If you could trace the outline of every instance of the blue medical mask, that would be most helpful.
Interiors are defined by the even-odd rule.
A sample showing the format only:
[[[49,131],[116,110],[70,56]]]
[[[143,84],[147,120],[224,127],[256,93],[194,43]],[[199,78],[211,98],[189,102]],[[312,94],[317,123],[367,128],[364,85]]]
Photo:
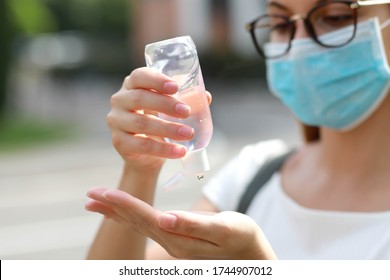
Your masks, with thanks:
[[[307,125],[328,127],[338,130],[350,130],[357,126],[369,117],[379,106],[386,96],[390,88],[390,71],[384,48],[381,30],[390,24],[389,20],[380,26],[379,21],[375,18],[358,24],[356,36],[353,41],[344,47],[331,49],[322,47],[310,39],[293,40],[290,52],[284,58],[267,61],[267,78],[270,89],[296,116],[302,122]],[[340,41],[351,33],[351,26],[322,36],[328,36],[327,41],[331,40],[335,42]],[[281,47],[286,48],[279,43],[270,43],[266,45],[265,52],[269,54]]]

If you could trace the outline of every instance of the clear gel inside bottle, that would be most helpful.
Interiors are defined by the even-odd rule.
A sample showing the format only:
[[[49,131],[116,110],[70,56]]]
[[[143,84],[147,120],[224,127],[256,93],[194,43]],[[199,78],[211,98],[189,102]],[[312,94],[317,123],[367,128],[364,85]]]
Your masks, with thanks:
[[[178,142],[170,139],[166,139],[167,141],[183,145],[187,148],[187,154],[183,159],[183,172],[171,180],[176,182],[185,175],[196,175],[199,179],[203,179],[204,173],[210,169],[207,156],[206,149],[211,139],[213,131],[212,120],[200,66],[196,48],[192,39],[188,36],[184,36],[150,44],[145,47],[145,57],[147,66],[160,72],[172,78],[179,86],[179,90],[174,96],[179,100],[191,107],[191,116],[185,119],[180,119],[162,114],[159,116],[166,120],[184,124],[193,128],[195,133],[194,137],[190,141],[184,142]]]

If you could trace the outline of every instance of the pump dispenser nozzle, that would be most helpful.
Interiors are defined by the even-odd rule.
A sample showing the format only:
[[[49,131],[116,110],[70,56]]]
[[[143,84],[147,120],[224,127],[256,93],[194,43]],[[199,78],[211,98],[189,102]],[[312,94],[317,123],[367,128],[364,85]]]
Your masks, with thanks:
[[[195,175],[199,177],[203,177],[206,171],[210,170],[210,168],[207,153],[205,148],[201,149],[188,152],[186,156],[182,159],[183,167],[183,171],[185,175]]]

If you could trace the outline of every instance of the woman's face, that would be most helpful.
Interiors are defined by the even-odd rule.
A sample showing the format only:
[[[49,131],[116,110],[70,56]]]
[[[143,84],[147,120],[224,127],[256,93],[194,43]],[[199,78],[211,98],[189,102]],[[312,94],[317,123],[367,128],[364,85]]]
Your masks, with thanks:
[[[305,0],[301,1],[291,0],[268,0],[268,12],[271,13],[281,14],[287,16],[295,15],[296,14],[305,15],[315,6],[322,2],[327,2],[328,0],[321,1],[315,0]],[[358,13],[358,20],[363,21],[373,17],[378,17],[381,23],[385,21],[390,18],[390,4],[385,4],[359,8]],[[388,62],[390,65],[390,25],[382,31],[383,35],[383,39],[386,51]],[[303,23],[301,20],[296,22],[296,31],[295,38],[304,38],[308,36]]]
[[[364,7],[359,9],[358,17],[359,21],[360,21],[374,17],[378,17],[381,23],[385,22],[386,20],[390,18],[390,5],[388,4],[386,5],[377,5],[369,7]],[[383,41],[384,43],[388,61],[389,65],[390,63],[390,26],[386,26],[388,27],[383,30],[382,31],[383,37]]]

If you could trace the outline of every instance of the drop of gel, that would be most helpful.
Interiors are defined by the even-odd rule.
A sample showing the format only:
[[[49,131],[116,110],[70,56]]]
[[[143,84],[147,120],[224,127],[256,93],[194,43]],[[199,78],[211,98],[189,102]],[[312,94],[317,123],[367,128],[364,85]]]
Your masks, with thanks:
[[[200,181],[204,179],[204,176],[202,175],[198,176],[197,175],[197,179]]]

